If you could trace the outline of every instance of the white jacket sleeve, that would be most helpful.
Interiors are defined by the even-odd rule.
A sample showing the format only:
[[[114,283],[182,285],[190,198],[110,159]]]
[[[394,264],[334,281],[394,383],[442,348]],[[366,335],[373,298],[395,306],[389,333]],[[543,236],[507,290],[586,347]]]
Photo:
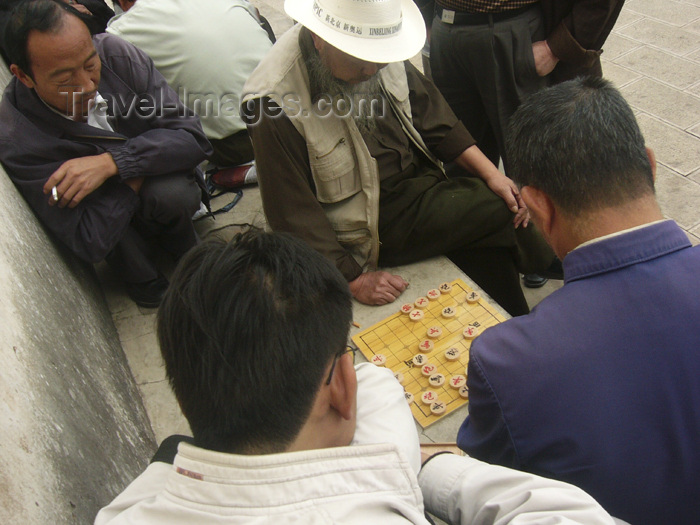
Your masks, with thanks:
[[[409,462],[414,472],[418,474],[421,465],[419,438],[412,414],[404,396],[403,389],[390,370],[366,362],[356,366],[358,384],[357,401],[357,421],[355,433],[351,445],[389,443],[394,444]]]
[[[108,505],[100,510],[95,519],[94,525],[106,525],[115,522],[120,522],[124,518],[122,513],[141,502],[151,498],[155,498],[165,487],[169,476],[173,469],[173,465],[161,462],[155,462],[150,464],[144,472],[139,476],[120,494]]]
[[[432,459],[424,466],[419,475],[419,482],[427,511],[452,524],[474,525],[485,524],[493,525],[516,524],[583,524],[588,525],[616,523],[594,499],[580,489],[572,485],[526,473],[488,464],[469,457],[450,454],[442,454]]]

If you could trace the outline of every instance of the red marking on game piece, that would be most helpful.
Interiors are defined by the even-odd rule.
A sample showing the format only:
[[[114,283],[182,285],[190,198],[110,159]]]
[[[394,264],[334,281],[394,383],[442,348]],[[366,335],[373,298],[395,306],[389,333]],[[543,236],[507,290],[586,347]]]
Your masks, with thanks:
[[[380,366],[383,366],[386,362],[386,358],[383,354],[377,354],[373,356],[371,360],[373,364]]]
[[[415,306],[420,308],[423,307],[427,306],[429,303],[428,299],[427,299],[424,297],[420,297],[414,302]]]
[[[465,385],[466,383],[466,377],[461,375],[454,375],[450,380],[450,386],[453,388],[458,389]]]
[[[471,339],[475,338],[478,334],[479,333],[479,329],[471,325],[469,325],[464,329],[463,334],[465,338]]]
[[[428,376],[432,375],[435,371],[436,370],[436,366],[431,364],[427,364],[422,367],[422,374],[427,377]]]
[[[422,400],[425,404],[429,404],[433,402],[433,401],[437,401],[438,398],[436,393],[432,391],[427,391],[422,394],[421,398]]]

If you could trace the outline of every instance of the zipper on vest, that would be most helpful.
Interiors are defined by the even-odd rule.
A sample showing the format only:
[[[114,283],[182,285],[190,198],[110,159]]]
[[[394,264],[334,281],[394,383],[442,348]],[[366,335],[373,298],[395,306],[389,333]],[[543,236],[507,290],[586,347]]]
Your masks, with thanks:
[[[316,160],[319,160],[331,154],[340,145],[345,143],[345,137],[341,138],[331,150],[321,155],[316,155]]]

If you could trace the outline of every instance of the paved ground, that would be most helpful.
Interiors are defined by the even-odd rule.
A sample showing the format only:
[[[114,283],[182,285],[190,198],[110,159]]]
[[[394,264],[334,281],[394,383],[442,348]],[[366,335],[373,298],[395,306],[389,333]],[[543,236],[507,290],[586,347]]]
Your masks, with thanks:
[[[700,0],[628,0],[604,51],[604,72],[622,91],[634,108],[649,146],[656,151],[659,168],[657,179],[657,191],[664,215],[676,220],[687,232],[693,244],[700,244],[700,107]],[[165,379],[154,333],[155,311],[139,309],[120,291],[107,268],[100,266],[99,271],[104,282],[112,314],[131,367],[144,399],[158,441],[172,433],[189,433]],[[218,235],[230,237],[239,223],[264,224],[257,187],[245,190],[243,199],[233,211],[215,220],[207,219],[198,225],[203,236]],[[253,0],[279,36],[292,25],[282,10],[283,0]],[[424,438],[439,441],[453,441],[461,417],[451,418]],[[529,301],[534,304],[559,286],[551,283],[539,290],[527,292]],[[430,282],[441,282],[430,277],[444,270],[441,265],[427,266],[423,271]]]

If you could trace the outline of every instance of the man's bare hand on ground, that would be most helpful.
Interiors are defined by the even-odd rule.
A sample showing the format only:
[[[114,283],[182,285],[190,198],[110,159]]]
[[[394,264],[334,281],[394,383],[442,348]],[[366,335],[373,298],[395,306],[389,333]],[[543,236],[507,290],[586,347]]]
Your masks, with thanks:
[[[553,54],[546,41],[546,40],[534,42],[532,45],[533,53],[537,74],[542,77],[546,76],[553,71],[559,61],[559,59]]]
[[[109,178],[117,174],[118,169],[112,157],[108,152],[103,154],[72,159],[63,163],[49,178],[43,188],[44,194],[52,194],[52,188],[56,187],[59,207],[67,207],[74,208],[88,195],[97,189]],[[56,204],[52,195],[49,199],[50,206]]]
[[[371,305],[382,305],[393,302],[407,287],[409,283],[399,276],[382,271],[364,273],[349,283],[350,290],[353,296],[361,303]]]

